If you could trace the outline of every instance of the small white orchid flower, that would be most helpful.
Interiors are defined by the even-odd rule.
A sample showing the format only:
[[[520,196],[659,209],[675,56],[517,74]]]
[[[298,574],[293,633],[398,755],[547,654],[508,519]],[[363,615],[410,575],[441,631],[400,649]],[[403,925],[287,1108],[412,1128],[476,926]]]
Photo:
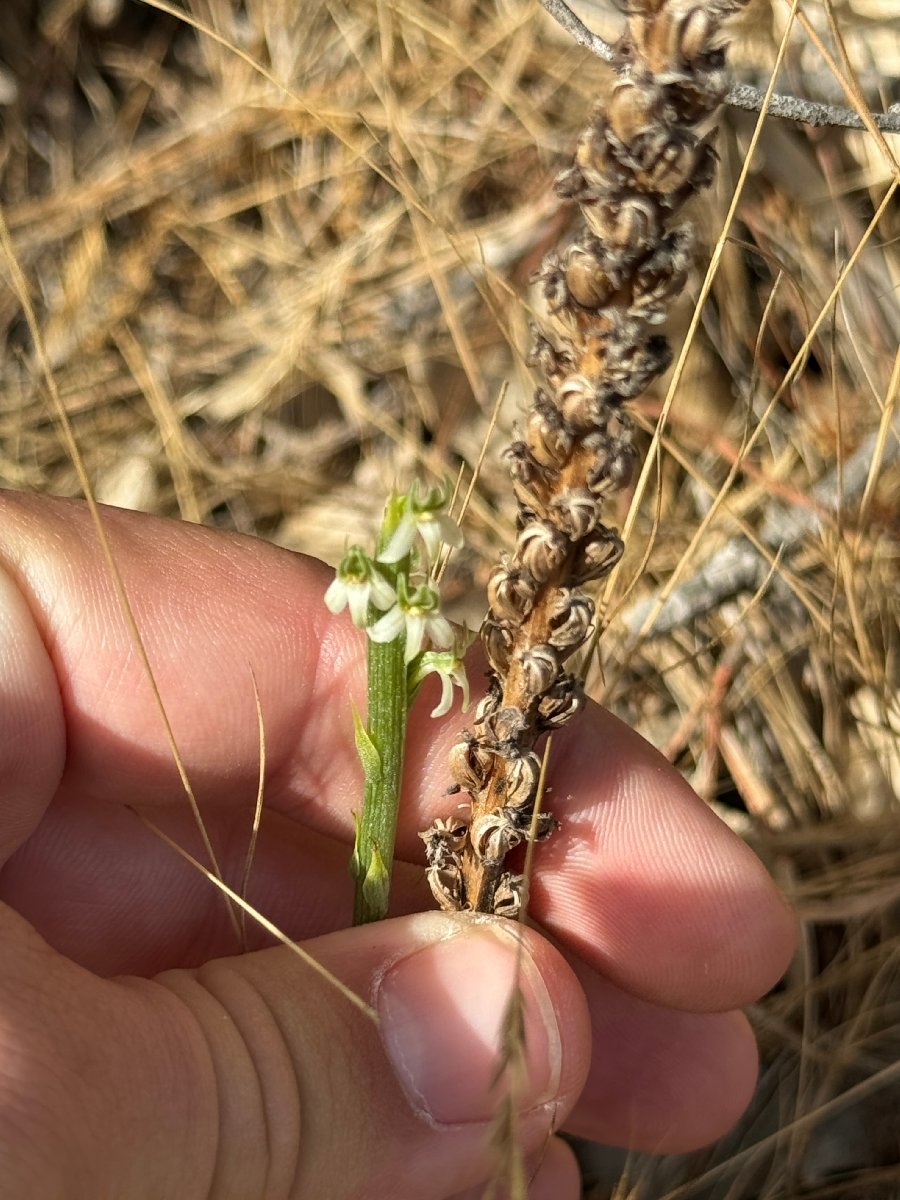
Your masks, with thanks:
[[[445,512],[449,489],[445,486],[428,489],[420,499],[418,481],[414,482],[408,493],[400,498],[402,513],[398,524],[378,558],[381,562],[393,564],[400,561],[409,554],[413,547],[417,534],[424,542],[428,562],[433,564],[443,543],[458,549],[464,541],[459,525]]]
[[[405,649],[404,660],[408,665],[420,652],[426,636],[435,647],[444,648],[452,646],[454,639],[453,629],[448,620],[440,615],[438,590],[433,585],[423,584],[410,593],[404,577],[399,576],[396,603],[367,630],[368,635],[375,643],[389,643],[405,632]]]
[[[336,576],[327,589],[324,597],[326,606],[335,615],[348,606],[353,624],[360,628],[366,628],[370,622],[370,606],[380,611],[388,610],[397,601],[397,595],[393,587],[380,573],[374,563],[359,546],[351,546],[339,565]]]
[[[408,688],[412,697],[428,674],[435,673],[439,675],[442,690],[440,701],[430,714],[434,718],[440,717],[449,712],[453,701],[453,686],[459,687],[462,693],[462,712],[469,708],[469,685],[462,657],[465,643],[444,651],[427,651],[421,654],[410,673]]]

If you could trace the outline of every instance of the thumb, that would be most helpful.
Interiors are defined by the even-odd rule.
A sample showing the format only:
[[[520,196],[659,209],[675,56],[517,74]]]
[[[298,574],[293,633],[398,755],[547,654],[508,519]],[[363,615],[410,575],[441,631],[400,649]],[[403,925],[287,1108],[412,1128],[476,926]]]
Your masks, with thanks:
[[[504,1090],[492,1084],[498,1065],[502,1019],[517,980],[523,1001],[525,1071],[514,1094],[522,1152],[538,1152],[578,1098],[590,1058],[588,1009],[576,979],[559,954],[535,932],[502,920],[430,912],[334,933],[305,944],[310,953],[372,1007],[369,1014],[284,947],[211,962],[196,970],[169,971],[154,980],[100,980],[52,951],[9,909],[0,914],[0,938],[6,938],[5,973],[0,982],[0,1144],[14,1145],[9,1195],[126,1196],[131,1200],[177,1194],[183,1200],[244,1200],[248,1197],[347,1200],[390,1195],[398,1200],[439,1200],[482,1183],[493,1171],[487,1135]]]

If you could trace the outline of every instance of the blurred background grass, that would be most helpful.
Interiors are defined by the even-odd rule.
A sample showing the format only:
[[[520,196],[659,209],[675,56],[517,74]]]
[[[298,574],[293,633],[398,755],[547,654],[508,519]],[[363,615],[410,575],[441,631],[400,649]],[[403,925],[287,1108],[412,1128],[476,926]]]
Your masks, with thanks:
[[[525,366],[530,276],[545,251],[566,235],[569,214],[554,201],[550,184],[612,76],[527,0],[303,0],[189,0],[184,17],[138,0],[5,0],[0,26],[0,195],[54,372],[98,497],[105,502],[255,534],[335,562],[348,542],[372,533],[387,488],[416,474],[478,480],[465,519],[467,549],[452,560],[443,586],[455,617],[478,625],[487,571],[509,541],[513,509],[501,456],[532,386]],[[739,1130],[706,1153],[680,1158],[624,1157],[584,1147],[586,1187],[594,1197],[900,1197],[900,917],[898,547],[900,335],[900,205],[867,229],[897,170],[869,134],[807,129],[769,121],[665,431],[651,485],[635,511],[625,561],[604,601],[604,634],[589,673],[589,690],[642,731],[760,853],[799,911],[803,948],[787,980],[753,1012],[765,1059],[758,1100]],[[30,339],[4,264],[0,269],[0,485],[76,496],[79,488],[35,364]],[[850,0],[833,6],[862,95],[875,110],[900,100],[900,21],[895,0]],[[731,110],[722,117],[719,180],[695,208],[702,264],[718,235],[755,120]],[[764,85],[786,20],[786,5],[757,0],[735,27],[735,77]],[[780,90],[847,103],[806,34],[794,33]],[[575,8],[600,33],[614,38],[622,17],[599,0],[582,0]],[[646,449],[669,381],[634,405]],[[693,312],[696,279],[669,325],[677,344]],[[782,385],[822,310],[825,316],[786,387]],[[808,17],[829,41],[826,11],[810,4]],[[620,498],[620,525],[634,497]]]

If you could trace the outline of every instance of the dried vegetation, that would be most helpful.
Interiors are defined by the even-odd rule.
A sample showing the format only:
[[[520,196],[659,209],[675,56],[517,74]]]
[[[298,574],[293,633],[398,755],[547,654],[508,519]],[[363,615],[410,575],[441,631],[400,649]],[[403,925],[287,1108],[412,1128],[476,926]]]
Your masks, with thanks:
[[[528,3],[404,0],[362,6],[345,0],[196,0],[188,9],[215,37],[136,0],[6,1],[0,68],[2,201],[65,403],[101,500],[259,534],[335,561],[361,525],[376,526],[384,487],[413,471],[469,475],[489,443],[466,521],[469,549],[452,561],[444,586],[460,618],[479,622],[489,575],[516,520],[499,447],[512,439],[533,386],[525,362],[530,314],[517,297],[575,215],[559,208],[550,186],[612,76]],[[618,493],[605,517],[628,532],[623,560],[601,598],[602,639],[586,687],[652,739],[769,863],[803,920],[803,952],[785,984],[756,1009],[766,1068],[756,1108],[733,1136],[700,1158],[628,1163],[618,1197],[892,1197],[900,1191],[897,1131],[900,945],[900,640],[898,394],[900,387],[900,207],[895,203],[868,229],[896,171],[869,135],[768,123],[662,435],[651,443],[669,378],[634,403],[635,444],[653,456],[642,487]],[[76,477],[54,427],[15,298],[0,288],[0,483],[75,495]],[[874,108],[895,102],[900,64],[889,28],[894,0],[849,0],[837,13],[862,93]],[[754,121],[747,114],[723,114],[716,186],[694,205],[702,261],[717,238]],[[785,9],[755,2],[738,32],[738,70],[759,82],[773,60]],[[805,32],[792,38],[786,81],[792,91],[845,102]],[[666,327],[677,343],[691,316],[698,285],[692,276]],[[586,1],[579,9],[595,28],[614,36],[621,16]]]

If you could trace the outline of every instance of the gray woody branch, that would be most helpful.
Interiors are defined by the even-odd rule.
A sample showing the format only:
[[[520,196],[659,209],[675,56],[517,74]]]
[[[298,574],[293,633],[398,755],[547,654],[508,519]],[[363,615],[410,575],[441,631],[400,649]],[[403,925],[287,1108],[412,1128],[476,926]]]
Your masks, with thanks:
[[[834,127],[865,129],[865,124],[859,114],[851,109],[773,93],[767,111],[768,115],[818,127]],[[543,7],[577,43],[608,63],[615,65],[616,55],[614,47],[592,31],[577,17],[563,0],[540,0]],[[725,104],[750,112],[761,112],[764,99],[763,93],[750,85],[738,84],[732,87],[725,98]],[[900,133],[900,111],[894,106],[887,113],[872,113],[874,124],[884,133]]]

